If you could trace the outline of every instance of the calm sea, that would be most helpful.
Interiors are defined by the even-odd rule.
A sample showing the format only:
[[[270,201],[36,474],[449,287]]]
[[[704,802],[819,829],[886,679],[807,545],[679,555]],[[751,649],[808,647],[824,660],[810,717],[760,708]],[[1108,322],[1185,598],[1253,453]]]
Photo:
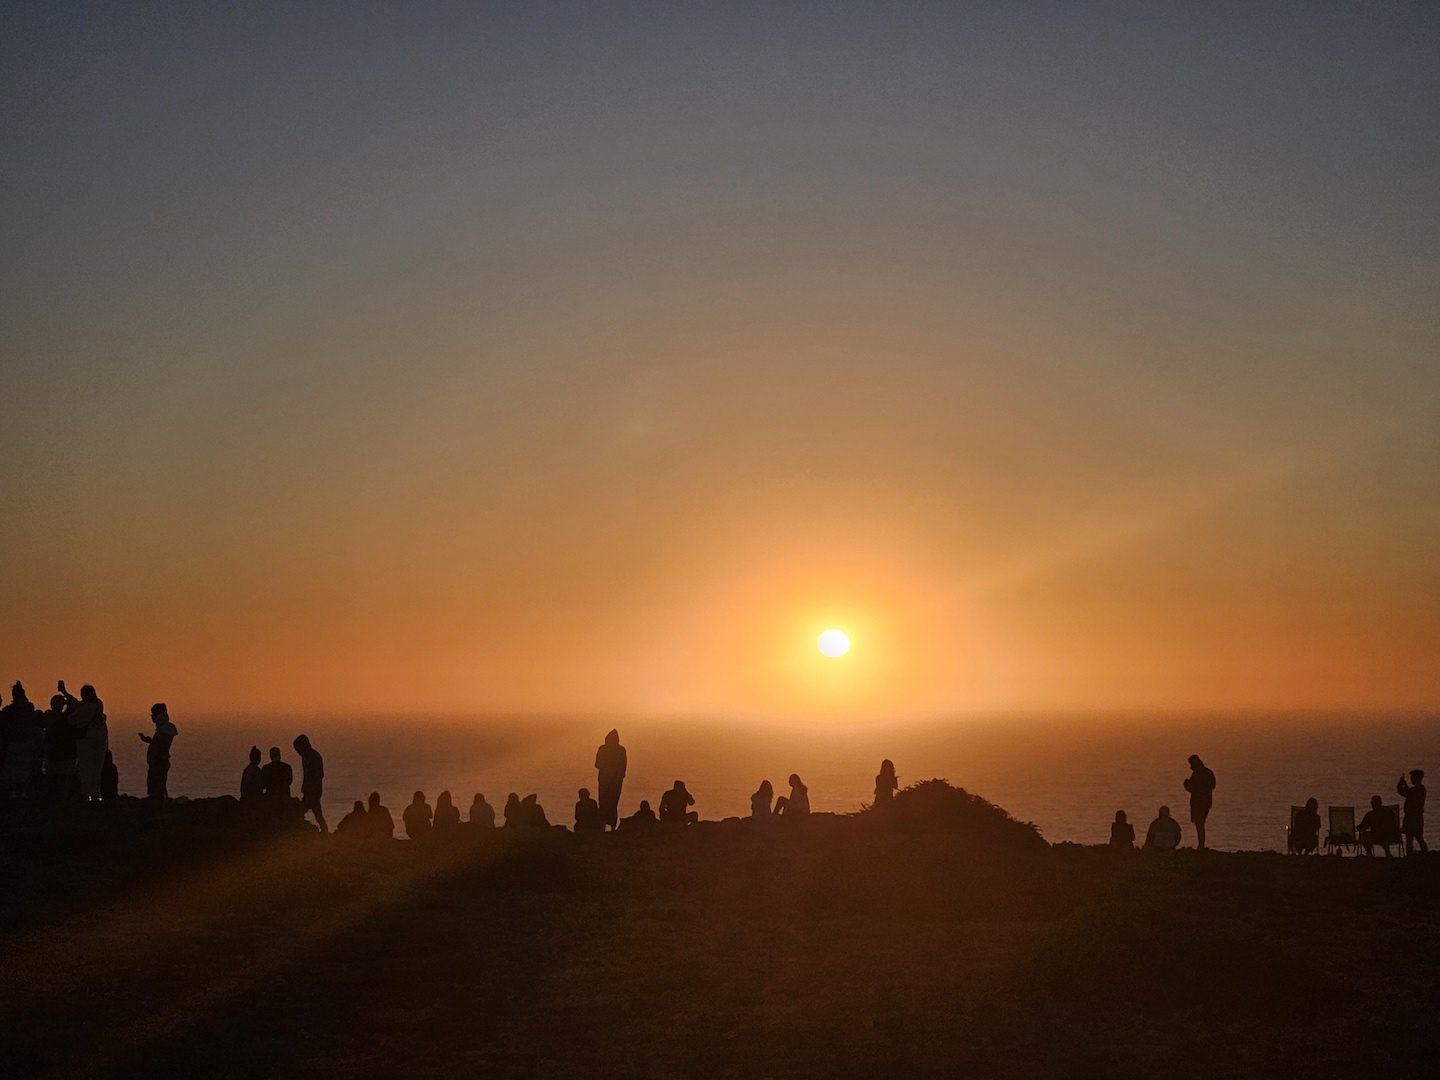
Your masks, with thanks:
[[[1327,804],[1364,806],[1375,792],[1392,802],[1400,771],[1420,766],[1440,778],[1440,716],[1415,714],[1162,716],[1113,718],[1047,716],[975,718],[922,722],[825,725],[810,723],[607,717],[477,718],[406,716],[387,718],[188,716],[178,712],[170,795],[204,796],[236,792],[249,747],[279,745],[299,773],[290,739],[305,730],[326,759],[326,808],[333,824],[359,798],[376,789],[397,814],[417,788],[433,797],[448,788],[463,812],[479,790],[499,809],[508,792],[537,792],[552,821],[569,824],[577,787],[595,788],[592,764],[596,747],[609,727],[618,725],[631,762],[621,808],[628,815],[643,797],[653,802],[677,777],[685,780],[704,819],[748,813],[748,796],[767,777],[780,793],[791,771],[805,778],[814,810],[853,811],[869,800],[880,759],[893,758],[902,784],[938,776],[979,794],[1038,826],[1049,841],[1104,842],[1115,809],[1125,808],[1141,833],[1162,802],[1171,805],[1193,843],[1182,785],[1188,754],[1199,753],[1218,776],[1216,799],[1209,825],[1211,846],[1233,849],[1281,849],[1289,806],[1312,796]],[[125,793],[144,791],[142,717],[111,717],[111,738]]]

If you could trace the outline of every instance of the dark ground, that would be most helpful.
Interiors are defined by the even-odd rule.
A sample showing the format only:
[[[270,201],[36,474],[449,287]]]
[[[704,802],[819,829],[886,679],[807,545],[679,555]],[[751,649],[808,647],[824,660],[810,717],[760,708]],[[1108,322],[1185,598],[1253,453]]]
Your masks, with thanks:
[[[709,823],[649,837],[545,835],[520,843],[505,835],[425,846],[396,841],[356,847],[304,834],[268,839],[169,824],[117,832],[96,823],[57,836],[0,828],[0,1053],[14,1076],[850,1076],[1402,1076],[1428,1072],[1440,970],[1440,857],[1394,860],[1184,852],[1156,857],[1069,847],[995,851],[953,832],[895,834],[863,819],[815,819],[799,830]]]

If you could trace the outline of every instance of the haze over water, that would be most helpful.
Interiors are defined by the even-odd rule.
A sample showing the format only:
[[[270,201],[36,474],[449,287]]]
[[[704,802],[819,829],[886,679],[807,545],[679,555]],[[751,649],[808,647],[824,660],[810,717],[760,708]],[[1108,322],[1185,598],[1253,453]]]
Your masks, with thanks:
[[[806,780],[815,811],[851,812],[870,800],[875,772],[882,757],[894,758],[902,785],[938,776],[998,803],[1019,818],[1035,822],[1049,841],[1105,842],[1114,809],[1126,808],[1141,835],[1159,804],[1168,803],[1182,822],[1187,847],[1194,842],[1183,786],[1188,754],[1198,752],[1217,773],[1219,783],[1209,831],[1212,846],[1227,849],[1283,849],[1288,807],[1313,795],[1326,804],[1363,806],[1376,792],[1395,803],[1394,784],[1401,770],[1440,762],[1440,724],[1433,714],[1259,714],[1112,718],[1076,716],[977,717],[897,724],[843,725],[685,719],[444,717],[338,718],[182,717],[170,787],[171,795],[235,794],[249,744],[280,745],[299,771],[289,740],[303,728],[326,757],[326,811],[333,825],[354,800],[378,789],[393,812],[402,808],[417,788],[433,798],[448,787],[463,813],[478,790],[499,810],[508,792],[538,793],[552,823],[570,825],[577,788],[594,788],[593,752],[607,728],[618,723],[631,760],[621,810],[629,815],[644,797],[657,806],[660,793],[677,778],[685,779],[705,820],[748,814],[749,795],[765,777],[780,791],[792,770]],[[110,721],[124,791],[143,791],[143,746],[129,732],[137,718]]]

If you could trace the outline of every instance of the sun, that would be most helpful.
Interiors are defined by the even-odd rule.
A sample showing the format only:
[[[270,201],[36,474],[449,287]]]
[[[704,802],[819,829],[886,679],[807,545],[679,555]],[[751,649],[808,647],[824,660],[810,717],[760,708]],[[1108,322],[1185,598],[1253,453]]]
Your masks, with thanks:
[[[849,637],[844,631],[834,628],[824,630],[819,636],[817,642],[818,650],[824,655],[831,658],[838,658],[847,654],[851,647],[851,642]]]

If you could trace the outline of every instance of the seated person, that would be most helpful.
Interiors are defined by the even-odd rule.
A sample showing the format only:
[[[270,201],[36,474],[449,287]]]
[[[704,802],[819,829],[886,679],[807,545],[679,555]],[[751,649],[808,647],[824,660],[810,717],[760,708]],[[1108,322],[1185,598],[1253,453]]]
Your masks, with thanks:
[[[588,789],[581,788],[578,793],[578,800],[575,805],[574,812],[574,829],[575,833],[590,832],[604,832],[604,823],[598,802],[592,797]]]
[[[1126,812],[1122,810],[1117,810],[1111,826],[1109,845],[1113,848],[1133,849],[1135,840],[1135,829],[1128,821]]]
[[[1300,812],[1293,819],[1289,845],[1292,852],[1303,854],[1318,852],[1319,847],[1319,836],[1321,825],[1318,800],[1311,797]]]
[[[393,817],[388,808],[381,804],[379,792],[371,792],[368,798],[367,821],[367,830],[370,836],[385,839],[393,839],[394,831],[394,824]]]
[[[532,793],[520,801],[521,824],[529,828],[548,829],[549,823],[543,808],[538,802],[537,794]]]
[[[636,813],[622,820],[620,826],[626,831],[631,833],[645,831],[652,827],[658,826],[658,820],[648,800],[642,800]]]
[[[768,820],[772,815],[773,788],[769,780],[762,780],[757,790],[751,797],[751,818],[757,820]]]
[[[776,800],[774,811],[775,816],[789,818],[808,815],[810,811],[808,795],[808,789],[797,774],[791,774],[788,779],[791,793],[787,796],[782,796]]]
[[[1148,850],[1165,851],[1174,851],[1179,845],[1181,837],[1181,829],[1179,823],[1172,817],[1168,806],[1160,806],[1157,817],[1148,827],[1144,848]]]
[[[411,804],[407,806],[402,815],[402,821],[408,838],[412,840],[420,840],[430,837],[432,830],[433,809],[429,806],[423,791],[416,791]]]
[[[469,823],[483,830],[494,830],[496,819],[495,810],[487,801],[482,793],[475,793],[469,812]]]
[[[1401,842],[1394,813],[1384,806],[1382,797],[1378,794],[1371,797],[1369,809],[1362,818],[1357,828],[1357,838],[1367,855],[1373,855],[1373,847],[1378,845],[1383,847],[1386,857],[1391,857],[1390,847]]]
[[[449,791],[445,790],[440,793],[433,811],[432,827],[434,834],[452,836],[459,828],[461,822],[459,810],[453,804],[453,797]]]
[[[353,804],[353,809],[341,819],[335,830],[337,837],[349,840],[354,840],[366,836],[369,824],[365,802],[356,799]]]
[[[659,811],[659,821],[663,823],[682,824],[694,823],[698,821],[698,813],[687,808],[695,803],[694,798],[688,791],[683,781],[676,780],[671,789],[662,795]]]

